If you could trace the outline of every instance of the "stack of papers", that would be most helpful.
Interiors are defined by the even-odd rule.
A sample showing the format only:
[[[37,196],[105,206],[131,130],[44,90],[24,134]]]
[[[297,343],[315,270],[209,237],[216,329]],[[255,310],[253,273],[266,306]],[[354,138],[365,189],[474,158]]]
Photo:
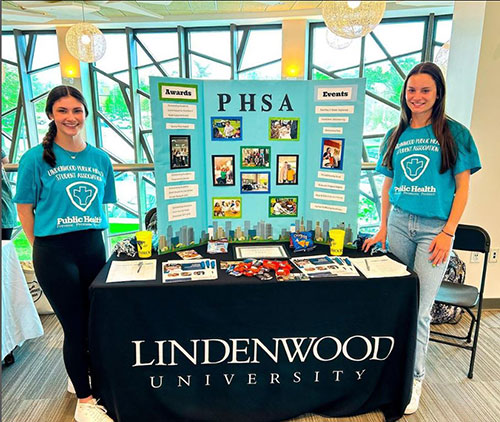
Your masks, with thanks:
[[[191,281],[217,279],[217,267],[215,259],[193,259],[188,261],[184,260],[172,260],[164,262],[162,268],[162,279],[164,283],[172,282]]]
[[[307,256],[300,258],[292,258],[291,261],[300,271],[312,278],[321,277],[344,276],[358,276],[359,274],[356,269],[352,264],[349,258],[323,255],[318,255],[316,256]]]
[[[367,278],[399,277],[411,274],[406,270],[406,266],[386,256],[378,256],[380,257],[352,258],[351,260],[358,270]]]
[[[142,260],[112,261],[110,269],[107,278],[106,283],[132,281],[156,280],[156,259],[144,259]]]

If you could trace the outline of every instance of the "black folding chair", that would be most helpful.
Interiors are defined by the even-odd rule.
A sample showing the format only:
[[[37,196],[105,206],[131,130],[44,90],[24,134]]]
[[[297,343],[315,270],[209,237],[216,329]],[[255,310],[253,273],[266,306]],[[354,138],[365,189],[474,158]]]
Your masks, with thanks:
[[[465,284],[459,284],[443,281],[440,287],[435,302],[462,307],[471,317],[470,326],[467,335],[463,336],[444,333],[435,331],[431,331],[431,336],[430,340],[433,341],[458,347],[472,351],[469,369],[468,378],[472,379],[480,325],[482,305],[490,246],[490,238],[487,232],[480,227],[476,226],[460,224],[456,231],[453,249],[475,252],[479,252],[483,254],[483,264],[479,289],[477,287]],[[436,338],[436,334],[438,336],[454,339],[456,341],[452,341]],[[477,307],[476,314],[471,310]]]

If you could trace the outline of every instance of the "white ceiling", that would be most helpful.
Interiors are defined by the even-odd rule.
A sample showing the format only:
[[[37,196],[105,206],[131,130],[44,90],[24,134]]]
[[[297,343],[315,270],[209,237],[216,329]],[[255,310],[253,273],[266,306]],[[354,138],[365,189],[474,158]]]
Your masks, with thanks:
[[[128,25],[139,28],[153,25],[157,27],[172,26],[188,22],[196,22],[196,25],[211,25],[214,21],[232,23],[278,22],[285,18],[297,18],[320,19],[323,1],[223,1],[217,0],[195,1],[164,1],[160,0],[154,1],[137,0],[123,1],[114,0],[102,1],[68,1],[62,0],[40,1],[4,1],[2,3],[2,29],[46,29],[53,28],[57,25],[70,25],[83,20],[82,4],[86,21],[96,24],[99,28],[114,28]],[[387,1],[386,17],[401,15],[410,16],[432,13],[441,14],[452,12],[454,1]]]

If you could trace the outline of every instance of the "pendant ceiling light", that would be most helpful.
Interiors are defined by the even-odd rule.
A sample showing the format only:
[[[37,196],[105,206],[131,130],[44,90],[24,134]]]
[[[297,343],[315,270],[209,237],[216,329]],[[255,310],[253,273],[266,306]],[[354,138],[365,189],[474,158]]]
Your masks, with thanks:
[[[444,76],[446,77],[448,61],[449,57],[450,47],[450,41],[447,41],[438,51],[434,59],[434,63],[438,65],[443,73]]]
[[[383,16],[386,5],[386,1],[323,1],[322,15],[328,29],[339,37],[351,39],[362,37],[366,35],[374,29],[380,22]]]
[[[326,29],[326,41],[328,45],[332,48],[337,49],[342,49],[346,48],[352,44],[353,39],[339,37],[339,36],[331,32],[330,30]]]
[[[95,26],[89,23],[85,22],[84,7],[83,0],[82,3],[82,10],[83,22],[73,25],[68,31],[65,38],[66,45],[71,55],[80,61],[90,63],[96,62],[102,58],[106,49],[106,43],[105,38],[101,31]]]

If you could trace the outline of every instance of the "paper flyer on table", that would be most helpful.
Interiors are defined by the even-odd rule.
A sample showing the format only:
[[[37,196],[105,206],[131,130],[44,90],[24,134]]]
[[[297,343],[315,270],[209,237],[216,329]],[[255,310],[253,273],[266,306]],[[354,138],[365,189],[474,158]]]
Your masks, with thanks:
[[[156,280],[156,259],[144,259],[142,260],[112,261],[110,269],[105,283],[132,281]]]
[[[162,266],[162,279],[163,283],[187,281],[192,281],[217,279],[217,265],[214,259],[193,259],[188,261],[184,260],[172,260],[164,262]]]
[[[406,266],[386,256],[378,256],[380,257],[352,258],[351,260],[358,270],[367,278],[373,278],[394,277],[405,276],[411,274],[406,270]]]
[[[307,256],[299,258],[292,258],[291,260],[294,265],[302,272],[313,278],[318,277],[347,276],[360,276],[356,269],[352,264],[349,258],[323,255],[318,255],[316,256]]]

